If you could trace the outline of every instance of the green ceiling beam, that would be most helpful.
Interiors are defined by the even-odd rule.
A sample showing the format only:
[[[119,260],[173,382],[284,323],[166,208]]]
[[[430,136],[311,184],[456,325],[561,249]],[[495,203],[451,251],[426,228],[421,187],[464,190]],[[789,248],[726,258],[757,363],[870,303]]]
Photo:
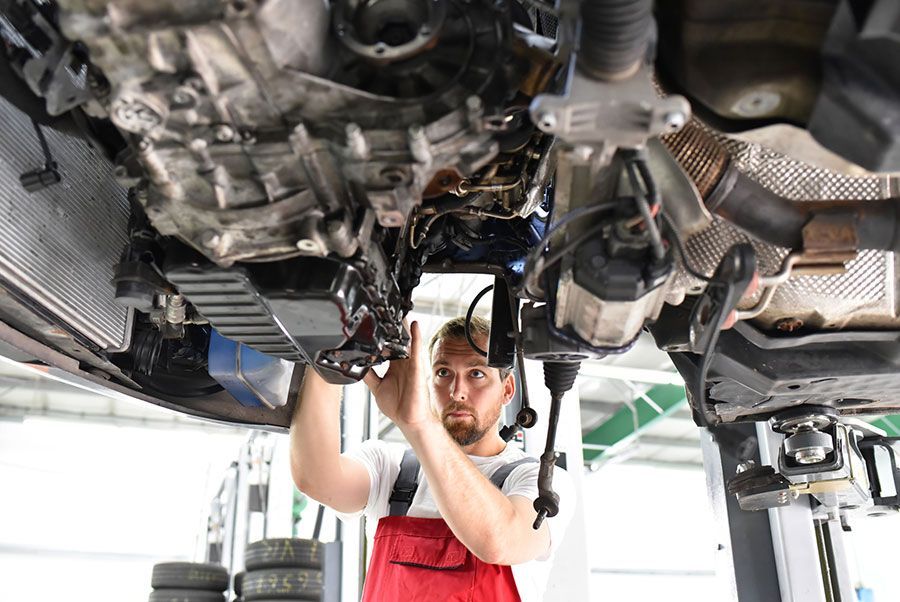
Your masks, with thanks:
[[[900,436],[900,416],[894,415],[892,416],[887,416],[870,422],[872,425],[885,431],[888,437],[894,437]]]
[[[679,385],[657,385],[648,390],[645,395],[637,398],[632,402],[633,410],[626,404],[610,416],[596,428],[583,436],[583,443],[588,444],[584,451],[584,461],[589,462],[600,457],[610,448],[625,440],[634,438],[652,424],[676,411],[686,400],[684,387]]]

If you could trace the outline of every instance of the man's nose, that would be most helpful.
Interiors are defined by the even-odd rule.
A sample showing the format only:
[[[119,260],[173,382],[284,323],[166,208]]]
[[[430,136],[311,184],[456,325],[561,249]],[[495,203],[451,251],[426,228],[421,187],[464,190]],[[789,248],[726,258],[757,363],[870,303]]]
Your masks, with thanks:
[[[452,401],[464,401],[467,396],[467,388],[464,379],[459,375],[455,376],[451,385],[450,396]]]

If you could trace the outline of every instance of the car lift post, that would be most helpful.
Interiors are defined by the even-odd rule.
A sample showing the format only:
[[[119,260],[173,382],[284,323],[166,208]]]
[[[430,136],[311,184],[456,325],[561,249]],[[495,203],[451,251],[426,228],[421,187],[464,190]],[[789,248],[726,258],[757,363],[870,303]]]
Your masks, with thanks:
[[[856,597],[850,581],[840,519],[835,515],[814,514],[807,497],[802,496],[787,506],[756,512],[742,510],[734,496],[727,493],[725,483],[738,471],[738,465],[749,460],[768,465],[777,455],[783,436],[773,432],[767,423],[748,423],[705,428],[701,432],[701,444],[713,519],[716,523],[717,553],[717,574],[720,586],[719,599],[728,602],[855,602]]]

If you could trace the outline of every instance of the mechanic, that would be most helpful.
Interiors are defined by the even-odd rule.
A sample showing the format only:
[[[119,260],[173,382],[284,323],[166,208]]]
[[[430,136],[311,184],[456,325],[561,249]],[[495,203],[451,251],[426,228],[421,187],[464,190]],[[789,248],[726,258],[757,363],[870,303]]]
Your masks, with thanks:
[[[364,378],[382,412],[399,428],[412,449],[375,440],[365,441],[358,450],[340,454],[340,387],[326,383],[313,369],[306,372],[291,427],[291,469],[297,488],[349,519],[365,513],[369,527],[377,525],[362,601],[371,602],[460,600],[537,602],[542,600],[554,553],[573,514],[574,494],[569,476],[561,468],[555,471],[554,488],[560,495],[560,513],[533,529],[539,463],[499,436],[500,414],[513,397],[517,386],[510,371],[487,367],[486,360],[466,343],[463,318],[454,318],[441,327],[430,342],[431,370],[425,368],[419,324],[412,322],[410,360],[393,360],[383,378],[371,371]],[[476,317],[470,322],[470,332],[477,346],[486,348],[490,322]]]

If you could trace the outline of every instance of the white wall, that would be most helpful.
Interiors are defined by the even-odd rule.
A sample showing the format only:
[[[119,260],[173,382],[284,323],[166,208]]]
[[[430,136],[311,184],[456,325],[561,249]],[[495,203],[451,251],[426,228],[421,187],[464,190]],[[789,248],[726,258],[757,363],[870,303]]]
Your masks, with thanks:
[[[584,482],[589,540],[590,567],[608,570],[606,574],[593,573],[591,577],[591,602],[607,602],[626,600],[633,602],[720,602],[713,575],[707,575],[715,569],[714,552],[715,542],[707,499],[705,476],[701,471],[678,470],[621,464],[606,466],[598,472],[589,474]],[[846,537],[854,586],[865,586],[874,589],[876,602],[895,602],[900,599],[900,583],[896,578],[897,569],[896,542],[900,540],[900,514],[888,517],[856,519],[852,521],[853,532]],[[641,570],[651,571],[695,573],[691,576],[615,575],[612,570]]]
[[[172,431],[27,418],[24,423],[0,421],[0,600],[23,602],[58,600],[89,600],[93,602],[117,602],[146,599],[149,593],[152,564],[167,560],[192,560],[198,536],[205,535],[204,517],[222,476],[247,434],[239,432],[221,433],[188,430]]]

